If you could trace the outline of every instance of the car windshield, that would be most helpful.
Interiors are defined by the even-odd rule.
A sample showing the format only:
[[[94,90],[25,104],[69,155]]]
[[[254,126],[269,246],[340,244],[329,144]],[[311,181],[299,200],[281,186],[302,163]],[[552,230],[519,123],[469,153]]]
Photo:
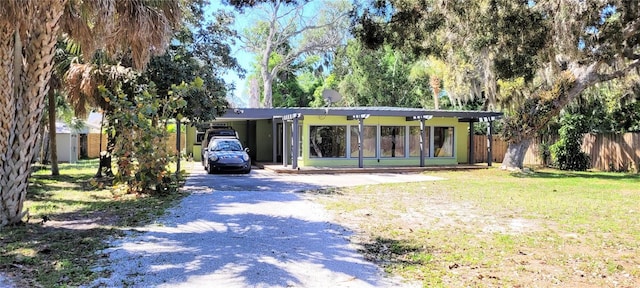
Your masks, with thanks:
[[[225,140],[221,141],[214,141],[210,146],[210,150],[215,151],[242,151],[242,147],[240,143],[238,141],[228,140]]]

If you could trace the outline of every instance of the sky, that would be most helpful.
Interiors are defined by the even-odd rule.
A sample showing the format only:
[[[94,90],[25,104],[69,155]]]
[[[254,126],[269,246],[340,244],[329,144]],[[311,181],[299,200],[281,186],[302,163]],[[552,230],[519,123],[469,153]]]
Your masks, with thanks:
[[[233,28],[240,34],[245,28],[252,26],[252,19],[255,19],[260,14],[249,8],[245,8],[243,13],[241,14],[233,7],[222,4],[220,0],[211,0],[205,12],[209,16],[214,12],[220,9],[233,12],[235,16],[235,23]],[[242,103],[235,103],[237,107],[247,107],[249,102],[249,97],[246,83],[246,79],[241,79],[235,72],[231,72],[224,76],[224,78],[226,83],[234,83],[236,88],[234,92],[234,98],[242,101]],[[250,75],[253,71],[255,55],[242,50],[238,42],[232,49],[232,54],[237,60],[240,66],[246,71],[245,75]],[[318,5],[321,5],[322,1],[315,1],[306,5],[304,16],[312,16],[319,9]],[[306,15],[307,11],[310,15]]]

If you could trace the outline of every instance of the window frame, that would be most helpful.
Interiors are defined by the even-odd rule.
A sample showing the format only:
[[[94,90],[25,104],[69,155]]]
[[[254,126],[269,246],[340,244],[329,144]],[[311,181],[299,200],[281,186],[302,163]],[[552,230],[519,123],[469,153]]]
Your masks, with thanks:
[[[373,128],[375,131],[373,144],[374,142],[374,155],[372,156],[363,155],[363,158],[370,159],[377,159],[379,154],[379,130],[378,125],[364,125],[365,130],[368,127]],[[357,130],[359,129],[359,125],[349,125],[348,138],[348,158],[353,159],[358,159],[359,157],[357,153],[354,157],[351,151],[351,145],[352,141],[351,135],[352,129],[356,129]],[[363,139],[366,140],[366,138]]]
[[[433,126],[429,126],[425,125],[424,127],[427,140],[426,138],[425,141],[426,149],[424,152],[424,158],[431,158],[431,149],[433,146],[431,142],[432,142],[431,131]],[[418,151],[418,155],[411,155],[412,142],[411,141],[411,132],[412,128],[416,128],[420,133],[420,126],[408,126],[407,140],[408,142],[407,148],[409,152],[408,154],[407,152],[408,157],[412,158],[414,157],[418,158],[420,157],[419,153],[420,149],[419,144],[420,135],[418,133],[418,140],[417,144],[418,146],[416,151]]]
[[[407,135],[406,133],[407,129],[407,125],[379,125],[378,134],[379,144],[378,151],[378,155],[380,155],[380,158],[396,159],[407,158]],[[403,145],[401,150],[402,156],[384,156],[382,143],[383,139],[382,130],[387,127],[398,128],[398,131],[403,135],[399,135],[395,136],[401,139],[395,140]],[[398,153],[398,148],[396,148],[396,153]]]
[[[432,132],[431,133],[433,137],[431,138],[431,142],[430,142],[432,145],[430,150],[432,150],[430,159],[431,158],[455,158],[456,156],[456,151],[455,147],[456,143],[456,130],[454,126],[433,126]],[[435,143],[435,139],[436,129],[439,128],[451,129],[451,155],[443,156],[438,156],[435,149],[440,148],[440,149],[443,147],[436,147]]]
[[[309,125],[309,134],[308,138],[309,142],[309,147],[307,151],[308,153],[308,158],[311,159],[347,159],[348,148],[347,147],[347,141],[348,133],[347,133],[349,125],[339,125],[335,124],[337,125]],[[344,141],[342,149],[344,149],[344,156],[321,157],[312,154],[313,145],[312,144],[312,129],[315,127],[342,127],[345,129],[343,137]]]

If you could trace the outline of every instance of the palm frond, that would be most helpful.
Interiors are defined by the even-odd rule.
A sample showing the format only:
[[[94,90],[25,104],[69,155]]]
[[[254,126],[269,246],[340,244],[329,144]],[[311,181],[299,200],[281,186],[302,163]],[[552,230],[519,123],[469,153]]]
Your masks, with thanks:
[[[95,0],[89,1],[69,0],[61,23],[62,30],[67,33],[81,46],[85,60],[90,60],[97,49],[103,49],[110,55],[126,52],[131,53],[134,68],[141,69],[145,67],[152,55],[161,55],[170,40],[173,31],[179,24],[181,20],[181,9],[179,0]]]
[[[98,83],[92,74],[94,73],[95,65],[74,63],[70,65],[65,77],[65,82],[67,90],[67,99],[73,108],[78,117],[83,118],[87,116],[87,108],[91,106],[97,107],[100,100],[95,97],[101,97],[97,91]]]

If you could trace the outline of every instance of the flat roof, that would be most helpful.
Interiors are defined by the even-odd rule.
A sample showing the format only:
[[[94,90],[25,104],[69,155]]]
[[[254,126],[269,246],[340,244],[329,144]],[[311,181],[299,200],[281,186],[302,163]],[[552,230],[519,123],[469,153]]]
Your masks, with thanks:
[[[280,108],[229,108],[223,116],[217,118],[216,120],[254,120],[278,118],[290,114],[299,113],[302,115],[318,115],[349,116],[363,114],[368,114],[372,116],[385,116],[408,117],[427,115],[434,117],[453,117],[465,122],[476,121],[484,117],[495,117],[495,119],[502,118],[503,112],[479,111],[445,110],[432,110],[417,108],[385,107],[323,107],[319,108],[311,107],[282,107]]]

